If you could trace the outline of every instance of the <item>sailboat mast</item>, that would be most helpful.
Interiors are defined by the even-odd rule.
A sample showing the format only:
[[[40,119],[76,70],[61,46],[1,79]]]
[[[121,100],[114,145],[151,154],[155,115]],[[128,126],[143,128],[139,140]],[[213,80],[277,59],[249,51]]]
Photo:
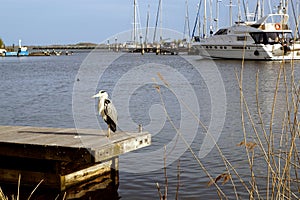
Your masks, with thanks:
[[[207,36],[207,13],[206,9],[207,5],[206,4],[206,0],[204,0],[204,14],[203,27],[204,31],[203,29],[203,37],[206,38]]]
[[[241,19],[241,5],[240,0],[238,0],[238,22],[239,24],[242,20]]]
[[[296,24],[298,35],[298,39],[300,37],[299,22],[299,0],[297,0],[296,5],[296,15],[297,17]]]
[[[191,35],[190,29],[189,16],[189,11],[188,4],[188,0],[187,2],[186,8],[187,10],[187,20],[188,30],[188,34],[189,40]]]
[[[136,16],[136,0],[134,0],[134,15],[133,30],[133,40],[136,45],[136,37],[137,31]]]
[[[297,16],[298,16],[298,9],[299,7],[298,2],[299,4],[298,0],[296,2],[296,8],[293,1],[291,1],[291,3],[292,11],[296,27],[295,26],[297,33],[297,38],[299,38],[299,20]]]
[[[155,42],[156,38],[157,29],[159,16],[160,15],[161,1],[163,0],[159,0],[159,3],[156,16],[156,20],[154,32],[153,39],[153,44]]]
[[[230,22],[230,26],[232,26],[232,9],[233,3],[232,5],[232,0],[230,0],[229,11],[229,16],[230,20],[229,18]]]
[[[162,43],[162,0],[161,0],[160,5],[160,43]]]
[[[198,17],[197,15],[198,20],[197,18],[198,24],[198,34],[200,38],[201,36],[201,20],[200,11],[201,7],[200,9],[201,5],[200,7],[201,4],[199,2],[198,7]]]
[[[219,14],[219,3],[222,1],[220,0],[216,0],[216,18],[214,20],[216,24],[215,27],[216,25],[216,32],[218,30],[218,26]]]
[[[288,0],[285,0],[285,10],[287,14],[288,12]]]
[[[210,33],[209,31],[210,35],[210,37],[213,33],[213,8],[212,10],[213,5],[212,0],[210,0],[209,3],[209,9],[210,15],[209,20],[210,22],[209,27]]]
[[[201,27],[200,22],[200,9],[202,0],[200,0],[199,4],[197,4],[197,13],[193,29],[192,34],[192,36],[193,40],[195,35],[196,29],[198,26],[198,31],[199,37],[201,36],[200,31]]]
[[[256,8],[257,12],[256,10],[257,19],[258,21],[261,17],[261,6],[260,8],[261,4],[260,6],[260,0],[257,0],[257,10]]]
[[[297,17],[296,24],[297,25],[296,28],[297,26],[298,38],[300,37],[299,22],[299,0],[297,0],[296,5],[296,15]]]
[[[265,4],[264,6],[264,0],[262,0],[261,7],[261,17],[265,16],[264,15],[264,8]]]
[[[245,0],[243,0],[244,10],[245,8],[245,13],[246,21],[249,21],[251,17],[249,11],[248,0],[247,0],[245,4]]]
[[[187,39],[189,42],[190,38],[190,30],[189,19],[188,4],[188,0],[185,1],[186,7],[186,14],[185,18],[184,31],[184,38],[182,39]]]
[[[296,15],[298,19],[299,13],[299,0],[297,0],[296,3]],[[297,23],[298,25],[298,21],[299,21],[297,18]]]
[[[148,4],[147,19],[146,26],[145,41],[144,41],[147,46],[148,38],[149,25],[150,13],[150,4]]]

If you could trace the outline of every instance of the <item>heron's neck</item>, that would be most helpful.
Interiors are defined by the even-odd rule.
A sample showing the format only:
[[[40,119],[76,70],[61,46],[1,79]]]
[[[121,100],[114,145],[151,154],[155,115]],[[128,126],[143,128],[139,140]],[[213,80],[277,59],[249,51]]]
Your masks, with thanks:
[[[102,98],[100,99],[99,100],[99,115],[104,109],[104,104],[105,100],[106,99]]]

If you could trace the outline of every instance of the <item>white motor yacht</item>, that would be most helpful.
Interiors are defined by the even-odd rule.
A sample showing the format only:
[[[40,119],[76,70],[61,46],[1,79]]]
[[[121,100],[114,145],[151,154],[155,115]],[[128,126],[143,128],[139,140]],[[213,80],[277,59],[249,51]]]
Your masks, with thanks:
[[[227,59],[263,60],[283,60],[300,59],[300,43],[294,40],[293,36],[288,24],[288,20],[289,16],[286,14],[270,14],[255,22],[238,22],[231,27],[219,29],[215,34],[210,37],[201,39],[200,41],[193,43],[193,47],[198,51],[201,56],[205,57]]]

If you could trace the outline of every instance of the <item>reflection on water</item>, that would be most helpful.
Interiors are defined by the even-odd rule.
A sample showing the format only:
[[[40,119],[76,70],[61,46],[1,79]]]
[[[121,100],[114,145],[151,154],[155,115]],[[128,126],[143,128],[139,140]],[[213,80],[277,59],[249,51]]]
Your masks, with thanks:
[[[152,135],[152,146],[140,150],[136,153],[148,152],[150,153],[162,148],[175,137],[176,133],[170,122],[165,117],[160,97],[153,86],[153,78],[159,80],[156,73],[162,71],[163,66],[171,66],[172,70],[183,76],[191,86],[199,102],[199,117],[205,126],[209,126],[214,106],[211,102],[210,94],[205,77],[201,75],[197,69],[204,69],[209,73],[210,67],[214,62],[222,78],[226,95],[226,111],[225,122],[218,143],[224,154],[243,177],[249,175],[249,169],[246,155],[243,148],[237,146],[243,139],[243,134],[241,122],[239,85],[235,74],[241,72],[241,61],[221,60],[210,61],[191,56],[188,59],[195,59],[196,65],[192,66],[183,57],[166,55],[160,56],[149,54],[142,56],[138,54],[125,54],[117,59],[107,68],[99,79],[98,88],[106,89],[111,94],[114,90],[119,81],[124,81],[118,87],[123,94],[134,91],[129,97],[116,94],[117,103],[129,111],[119,112],[121,128],[127,124],[125,120],[130,120],[131,126],[123,129],[136,130],[138,124],[143,124],[145,131],[149,131]],[[62,127],[75,127],[72,110],[72,95],[74,83],[83,81],[81,77],[77,80],[76,75],[87,54],[82,53],[67,57],[13,58],[0,58],[0,65],[1,78],[0,83],[0,97],[1,101],[0,114],[0,125],[20,125]],[[80,187],[75,188],[67,194],[68,199],[75,199],[82,195],[84,199],[118,199],[119,195],[123,199],[159,199],[155,183],[164,184],[163,161],[163,153],[155,157],[145,157],[141,167],[158,166],[150,172],[133,173],[139,169],[139,159],[129,163],[124,155],[120,157],[120,185],[119,189],[102,190],[98,183],[88,183]],[[262,133],[261,126],[257,112],[256,91],[256,74],[258,73],[259,88],[258,86],[259,101],[266,128],[270,127],[270,119],[274,97],[275,86],[280,66],[280,62],[263,62],[247,61],[244,68],[243,79],[243,89],[249,110],[260,133]],[[169,160],[173,159],[167,168],[169,192],[168,198],[174,199],[177,185],[177,164],[180,159],[180,178],[179,199],[218,199],[215,187],[206,187],[209,180],[189,151],[184,151],[180,156],[170,153]],[[175,94],[166,87],[160,86],[167,109],[176,127],[180,127],[182,120],[193,120],[192,116],[182,115],[179,97],[188,95],[185,84],[177,80],[178,76],[165,76],[166,80],[172,83],[171,87],[179,88]],[[201,160],[211,175],[216,177],[226,171],[220,155],[215,147]],[[274,132],[279,134],[274,137],[279,138],[285,106],[285,100],[284,85],[280,82],[275,110],[275,118],[272,125]],[[191,143],[192,149],[198,154],[205,137],[205,130],[199,126]],[[150,82],[143,85],[132,85],[130,78],[135,67],[146,73],[136,75],[135,80],[146,79]],[[230,199],[236,198],[231,184],[225,184],[222,189]],[[265,166],[262,161],[257,159],[258,175],[264,176]],[[237,187],[241,198],[248,198],[247,190],[239,183]],[[248,133],[253,132],[248,116],[245,120],[245,128]],[[295,63],[295,76],[299,77],[300,63]],[[46,196],[56,197],[57,193],[52,191],[44,191]],[[113,53],[101,52],[99,56],[109,58]],[[261,191],[265,191],[263,179],[259,185]],[[99,121],[100,127],[107,127],[103,122]],[[99,62],[88,63],[100,67]],[[154,69],[152,74],[146,67]],[[11,192],[16,194],[16,187]],[[174,146],[170,146],[169,151],[171,151]],[[121,170],[127,168],[131,169],[127,171]],[[290,73],[287,66],[287,73]],[[186,133],[190,133],[187,128]]]

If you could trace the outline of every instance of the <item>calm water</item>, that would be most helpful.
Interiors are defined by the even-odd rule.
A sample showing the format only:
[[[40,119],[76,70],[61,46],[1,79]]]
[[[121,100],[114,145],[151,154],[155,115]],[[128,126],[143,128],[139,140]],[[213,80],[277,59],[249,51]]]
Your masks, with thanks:
[[[196,56],[173,56],[169,55],[159,56],[152,54],[142,56],[138,54],[120,54],[105,52],[90,53],[78,53],[71,56],[47,57],[0,58],[0,97],[1,101],[0,114],[0,125],[14,125],[60,127],[97,128],[106,128],[102,121],[92,122],[89,110],[93,111],[92,115],[95,116],[95,102],[90,100],[96,89],[105,89],[110,93],[119,113],[119,129],[126,131],[137,130],[138,124],[143,124],[144,130],[152,133],[152,145],[148,147],[120,157],[120,183],[118,194],[121,199],[159,199],[155,183],[160,183],[163,192],[164,179],[163,162],[165,144],[167,151],[167,169],[169,192],[169,199],[175,199],[177,180],[177,167],[180,160],[180,180],[179,195],[180,199],[218,199],[215,187],[207,187],[208,178],[182,140],[176,133],[175,127],[180,130],[197,156],[199,155],[203,164],[212,176],[216,177],[226,171],[220,155],[210,139],[206,137],[204,128],[200,126],[190,111],[192,111],[213,134],[224,154],[244,178],[249,172],[244,148],[236,146],[243,140],[240,107],[240,98],[238,84],[235,73],[240,73],[241,67],[241,61],[217,60],[213,61],[200,59]],[[259,70],[259,86],[260,106],[268,128],[274,93],[275,84],[280,66],[280,62],[258,62],[252,61],[245,63],[243,78],[244,94],[255,124],[259,127],[256,105],[255,89],[256,74]],[[280,86],[273,126],[278,139],[285,108],[285,99],[282,83]],[[235,198],[232,185],[226,184],[220,187],[228,197]],[[258,175],[264,176],[265,172],[265,165],[258,159]],[[237,187],[240,195],[244,198],[248,197],[244,188],[237,181]],[[252,129],[248,117],[245,118],[246,129],[251,140]],[[299,80],[300,63],[295,62],[296,81]],[[168,84],[164,85],[157,74],[159,72]],[[264,191],[263,180],[259,186]],[[169,120],[166,116],[165,109],[169,116]],[[160,93],[157,92],[158,84]]]

